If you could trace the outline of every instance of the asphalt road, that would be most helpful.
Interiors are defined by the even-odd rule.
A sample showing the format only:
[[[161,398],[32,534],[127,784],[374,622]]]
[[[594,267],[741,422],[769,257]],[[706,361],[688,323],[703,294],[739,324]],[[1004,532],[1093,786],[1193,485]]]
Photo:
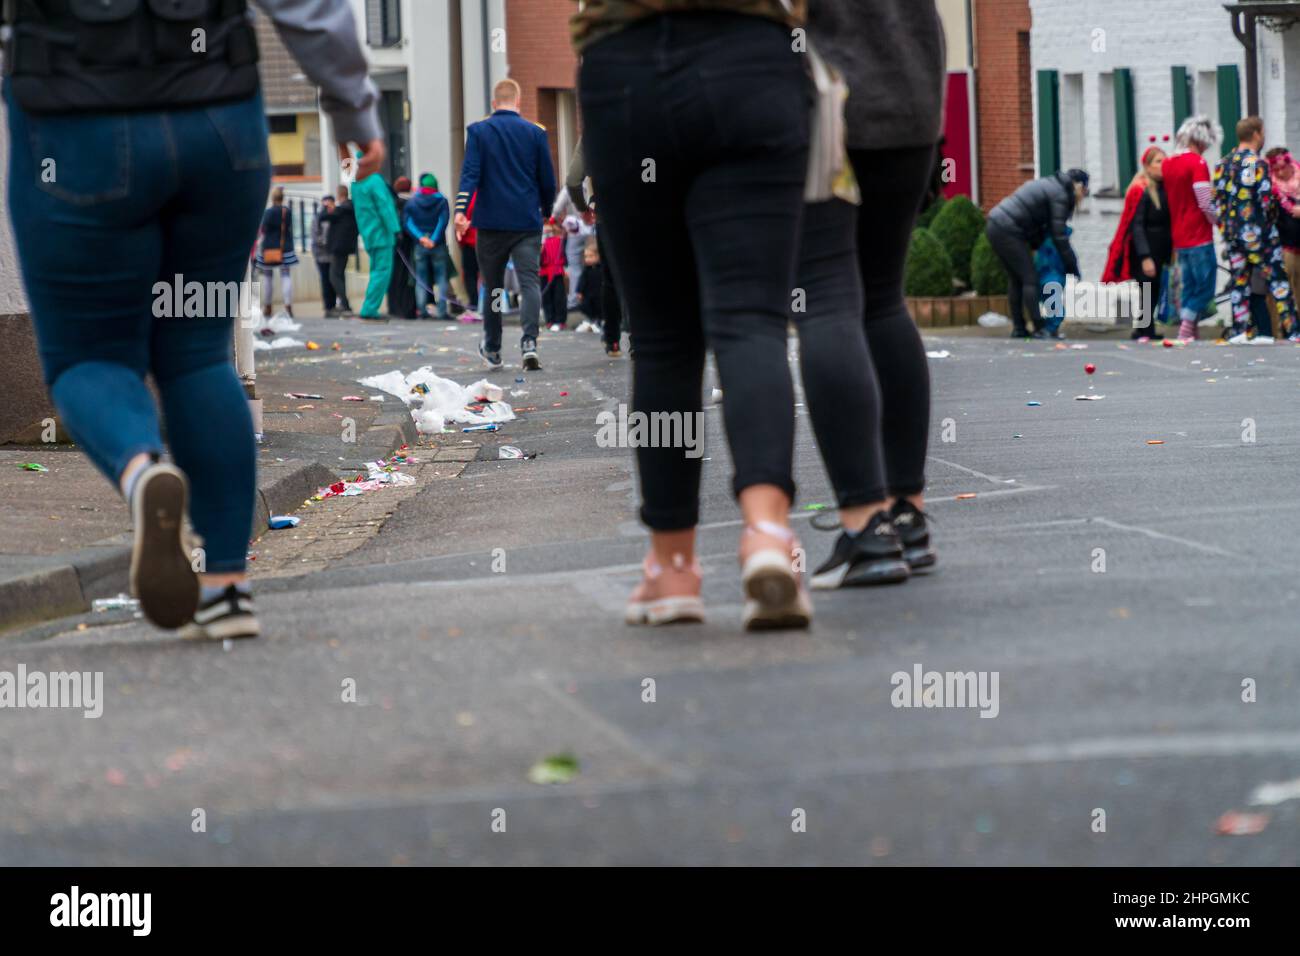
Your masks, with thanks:
[[[983,338],[930,338],[935,389],[930,492],[940,570],[900,587],[816,595],[817,621],[810,633],[742,634],[735,550],[739,531],[718,409],[710,410],[702,546],[710,624],[659,631],[625,628],[619,614],[644,552],[629,453],[597,447],[595,415],[627,395],[628,361],[606,361],[595,335],[545,335],[542,374],[495,373],[536,410],[494,436],[459,479],[435,483],[401,505],[376,538],[325,572],[266,583],[258,595],[267,638],[231,647],[187,645],[132,621],[92,615],[0,640],[0,669],[103,671],[103,717],[50,709],[0,713],[0,863],[283,863],[1298,864],[1300,800],[1258,787],[1300,779],[1300,661],[1296,652],[1300,506],[1295,489],[1300,351],[1292,347],[1167,349],[1091,339],[1085,351]],[[366,358],[276,356],[330,381],[427,363],[468,383],[475,331],[436,324],[345,325],[353,342],[369,342]],[[998,673],[995,718],[969,707],[895,708],[893,674],[922,670]],[[814,561],[832,540],[808,527],[806,505],[832,501],[800,407],[796,519]],[[564,752],[578,759],[577,777],[548,787],[528,780],[535,762]],[[1215,833],[1228,810],[1257,812],[1255,836]],[[498,444],[519,445],[536,460],[496,461]],[[309,323],[306,331],[337,339],[341,323]],[[340,699],[351,678],[357,702]]]

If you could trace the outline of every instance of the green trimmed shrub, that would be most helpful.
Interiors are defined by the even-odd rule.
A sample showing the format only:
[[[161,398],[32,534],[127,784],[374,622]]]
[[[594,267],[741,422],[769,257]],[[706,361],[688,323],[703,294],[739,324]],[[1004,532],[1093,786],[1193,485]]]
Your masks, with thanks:
[[[972,252],[976,242],[985,230],[984,215],[967,196],[958,195],[946,203],[934,219],[931,230],[947,251],[954,265],[956,277],[968,288],[971,284],[970,268]]]
[[[993,250],[986,234],[982,233],[977,240],[972,252],[970,270],[973,286],[977,294],[987,296],[998,296],[1008,294],[1008,277],[1000,259]]]
[[[929,228],[932,224],[935,218],[945,205],[948,200],[941,194],[924,210],[919,215],[916,225],[917,228]]]
[[[953,267],[951,259],[941,243],[929,229],[919,228],[913,231],[909,244],[905,267],[904,284],[905,295],[912,297],[947,297],[953,295]]]

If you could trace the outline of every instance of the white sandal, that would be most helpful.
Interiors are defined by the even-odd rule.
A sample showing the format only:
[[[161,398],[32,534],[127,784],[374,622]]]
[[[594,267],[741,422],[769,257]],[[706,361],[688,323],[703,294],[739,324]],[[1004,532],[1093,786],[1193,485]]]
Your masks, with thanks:
[[[630,625],[660,626],[677,623],[702,623],[706,619],[702,598],[698,595],[667,596],[644,601],[629,600],[625,615],[625,622]],[[653,582],[663,574],[665,569],[650,556],[645,559],[643,570],[646,581]],[[682,555],[674,555],[674,569],[680,571],[687,570]],[[698,562],[693,562],[689,569],[697,579],[702,578],[702,571]]]
[[[746,597],[742,620],[745,630],[805,629],[810,626],[812,619],[812,606],[799,574],[792,565],[792,553],[799,543],[792,529],[770,522],[761,522],[745,528],[745,533],[762,534],[789,542],[785,550],[771,547],[754,552],[743,562],[742,581]]]

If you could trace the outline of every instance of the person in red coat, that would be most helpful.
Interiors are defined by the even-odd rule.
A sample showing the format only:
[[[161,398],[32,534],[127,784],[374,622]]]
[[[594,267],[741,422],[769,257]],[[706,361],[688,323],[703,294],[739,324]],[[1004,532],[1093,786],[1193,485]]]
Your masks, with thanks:
[[[567,297],[565,268],[566,260],[562,227],[551,217],[544,225],[544,237],[540,261],[539,275],[543,286],[542,299],[547,324],[550,331],[564,331],[567,326]]]
[[[1123,213],[1115,236],[1110,246],[1102,281],[1108,283],[1136,280],[1141,292],[1139,314],[1134,316],[1132,338],[1142,340],[1155,336],[1156,307],[1159,303],[1161,270],[1172,260],[1172,246],[1169,207],[1162,183],[1162,168],[1166,155],[1160,148],[1152,146],[1141,156],[1141,168],[1132,181],[1126,194]]]

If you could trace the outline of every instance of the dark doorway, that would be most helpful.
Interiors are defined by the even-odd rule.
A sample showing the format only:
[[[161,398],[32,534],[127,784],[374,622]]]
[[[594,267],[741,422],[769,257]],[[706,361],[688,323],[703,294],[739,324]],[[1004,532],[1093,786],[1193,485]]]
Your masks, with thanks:
[[[410,176],[410,167],[407,124],[405,112],[405,94],[399,90],[383,90],[380,105],[381,121],[387,133],[387,155],[383,172],[384,176],[390,184],[399,176]]]

